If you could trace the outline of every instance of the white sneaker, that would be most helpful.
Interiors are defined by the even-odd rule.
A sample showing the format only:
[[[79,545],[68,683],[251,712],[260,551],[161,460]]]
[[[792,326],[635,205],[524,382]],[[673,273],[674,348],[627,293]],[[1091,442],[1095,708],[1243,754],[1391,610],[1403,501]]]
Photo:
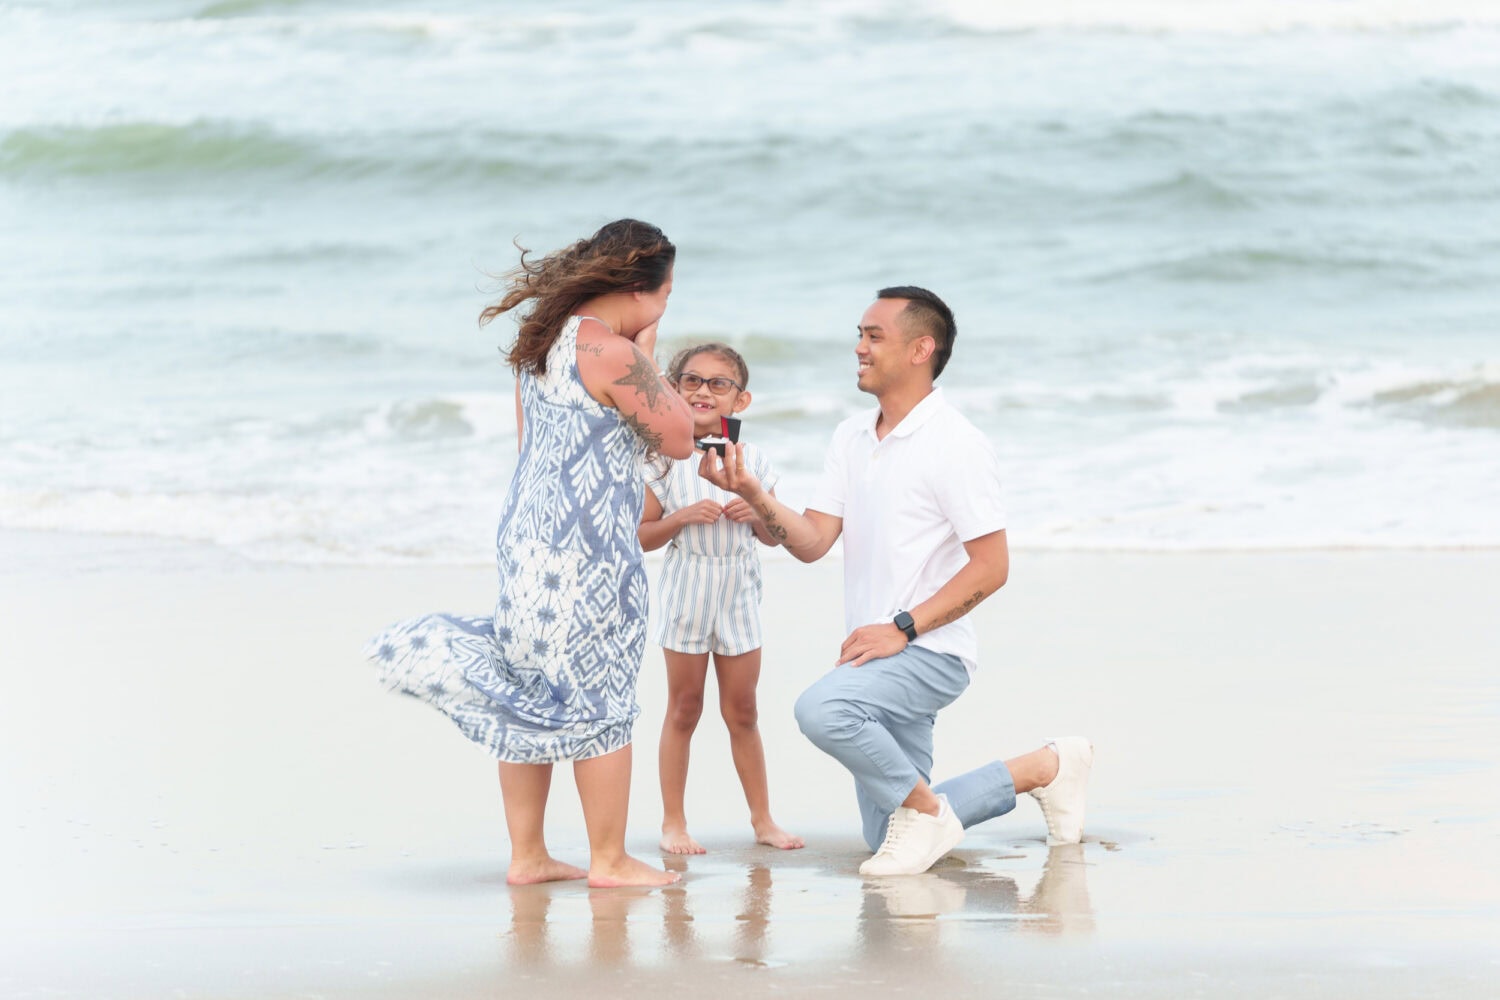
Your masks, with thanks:
[[[1066,737],[1048,741],[1059,757],[1059,770],[1054,779],[1047,785],[1029,792],[1040,804],[1048,829],[1048,846],[1079,843],[1082,837],[1086,800],[1086,789],[1093,759],[1093,746],[1087,739],[1080,737]]]
[[[937,816],[930,816],[913,809],[898,807],[889,820],[886,835],[878,851],[861,865],[859,870],[862,875],[882,876],[919,874],[928,870],[933,864],[961,842],[964,836],[962,824],[952,810],[945,796],[939,794],[940,810]]]

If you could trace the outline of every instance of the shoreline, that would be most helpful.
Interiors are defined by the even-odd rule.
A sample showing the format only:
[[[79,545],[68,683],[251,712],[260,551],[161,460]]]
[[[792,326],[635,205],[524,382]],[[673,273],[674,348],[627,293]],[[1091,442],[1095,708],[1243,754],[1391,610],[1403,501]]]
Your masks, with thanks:
[[[0,578],[77,572],[94,573],[141,568],[141,558],[148,560],[147,569],[160,572],[187,572],[198,571],[463,572],[495,567],[492,551],[486,549],[484,558],[451,561],[416,558],[409,561],[368,562],[257,557],[213,541],[170,538],[141,534],[50,529],[0,528]],[[1485,555],[1500,554],[1500,543],[1396,543],[1384,544],[1344,543],[1240,545],[1060,545],[1011,543],[1011,555],[1044,558],[1055,556],[1144,557],[1256,556],[1424,554]],[[797,564],[797,560],[778,548],[762,547],[762,562]],[[820,562],[842,563],[842,548],[837,543]],[[644,553],[647,566],[659,565],[664,554],[660,550]]]

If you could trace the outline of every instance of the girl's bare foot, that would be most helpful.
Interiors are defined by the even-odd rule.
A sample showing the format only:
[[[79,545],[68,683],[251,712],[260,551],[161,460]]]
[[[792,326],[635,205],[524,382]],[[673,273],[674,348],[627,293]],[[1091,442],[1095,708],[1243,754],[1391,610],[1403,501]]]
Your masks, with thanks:
[[[791,850],[803,848],[805,843],[802,838],[784,830],[773,822],[768,821],[755,826],[756,842],[765,845],[784,850]]]
[[[507,873],[507,883],[511,885],[527,885],[553,881],[572,880],[585,878],[589,875],[585,870],[556,860],[547,856],[539,859],[529,860],[512,860]]]
[[[661,850],[667,853],[681,855],[692,854],[696,855],[707,853],[705,849],[689,835],[685,827],[676,827],[668,828],[664,827],[662,836],[659,843]]]
[[[675,883],[681,878],[679,874],[656,868],[627,855],[616,862],[607,866],[596,862],[588,871],[588,885],[592,888],[613,888],[633,886],[653,887]]]

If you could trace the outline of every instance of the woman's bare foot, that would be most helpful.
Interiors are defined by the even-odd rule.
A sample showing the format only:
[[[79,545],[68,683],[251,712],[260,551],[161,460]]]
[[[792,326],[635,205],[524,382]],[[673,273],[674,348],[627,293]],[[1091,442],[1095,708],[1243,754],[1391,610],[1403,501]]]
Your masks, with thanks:
[[[659,845],[662,851],[670,854],[683,855],[691,854],[695,855],[707,853],[705,849],[691,837],[685,827],[664,827],[663,832]]]
[[[589,876],[587,871],[546,856],[535,860],[512,860],[507,873],[507,883],[511,885],[525,885],[556,881],[581,879]]]
[[[613,888],[635,886],[653,887],[675,883],[680,879],[680,874],[659,869],[625,854],[619,861],[609,865],[593,864],[588,873],[588,885],[592,888]]]
[[[773,822],[768,821],[755,826],[756,842],[783,850],[790,850],[799,849],[805,846],[802,838],[784,830]]]

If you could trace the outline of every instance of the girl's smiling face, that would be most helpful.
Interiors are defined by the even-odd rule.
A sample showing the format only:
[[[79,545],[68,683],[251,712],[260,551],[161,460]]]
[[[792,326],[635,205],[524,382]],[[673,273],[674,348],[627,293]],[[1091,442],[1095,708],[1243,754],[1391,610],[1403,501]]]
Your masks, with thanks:
[[[694,436],[699,438],[721,433],[721,418],[739,413],[749,405],[751,398],[750,392],[739,387],[743,381],[737,366],[721,355],[707,351],[693,355],[687,359],[677,380],[678,391],[692,410],[694,421]],[[726,380],[731,384],[723,394],[715,394],[712,384],[713,380]],[[695,388],[688,389],[684,382],[700,380]]]

